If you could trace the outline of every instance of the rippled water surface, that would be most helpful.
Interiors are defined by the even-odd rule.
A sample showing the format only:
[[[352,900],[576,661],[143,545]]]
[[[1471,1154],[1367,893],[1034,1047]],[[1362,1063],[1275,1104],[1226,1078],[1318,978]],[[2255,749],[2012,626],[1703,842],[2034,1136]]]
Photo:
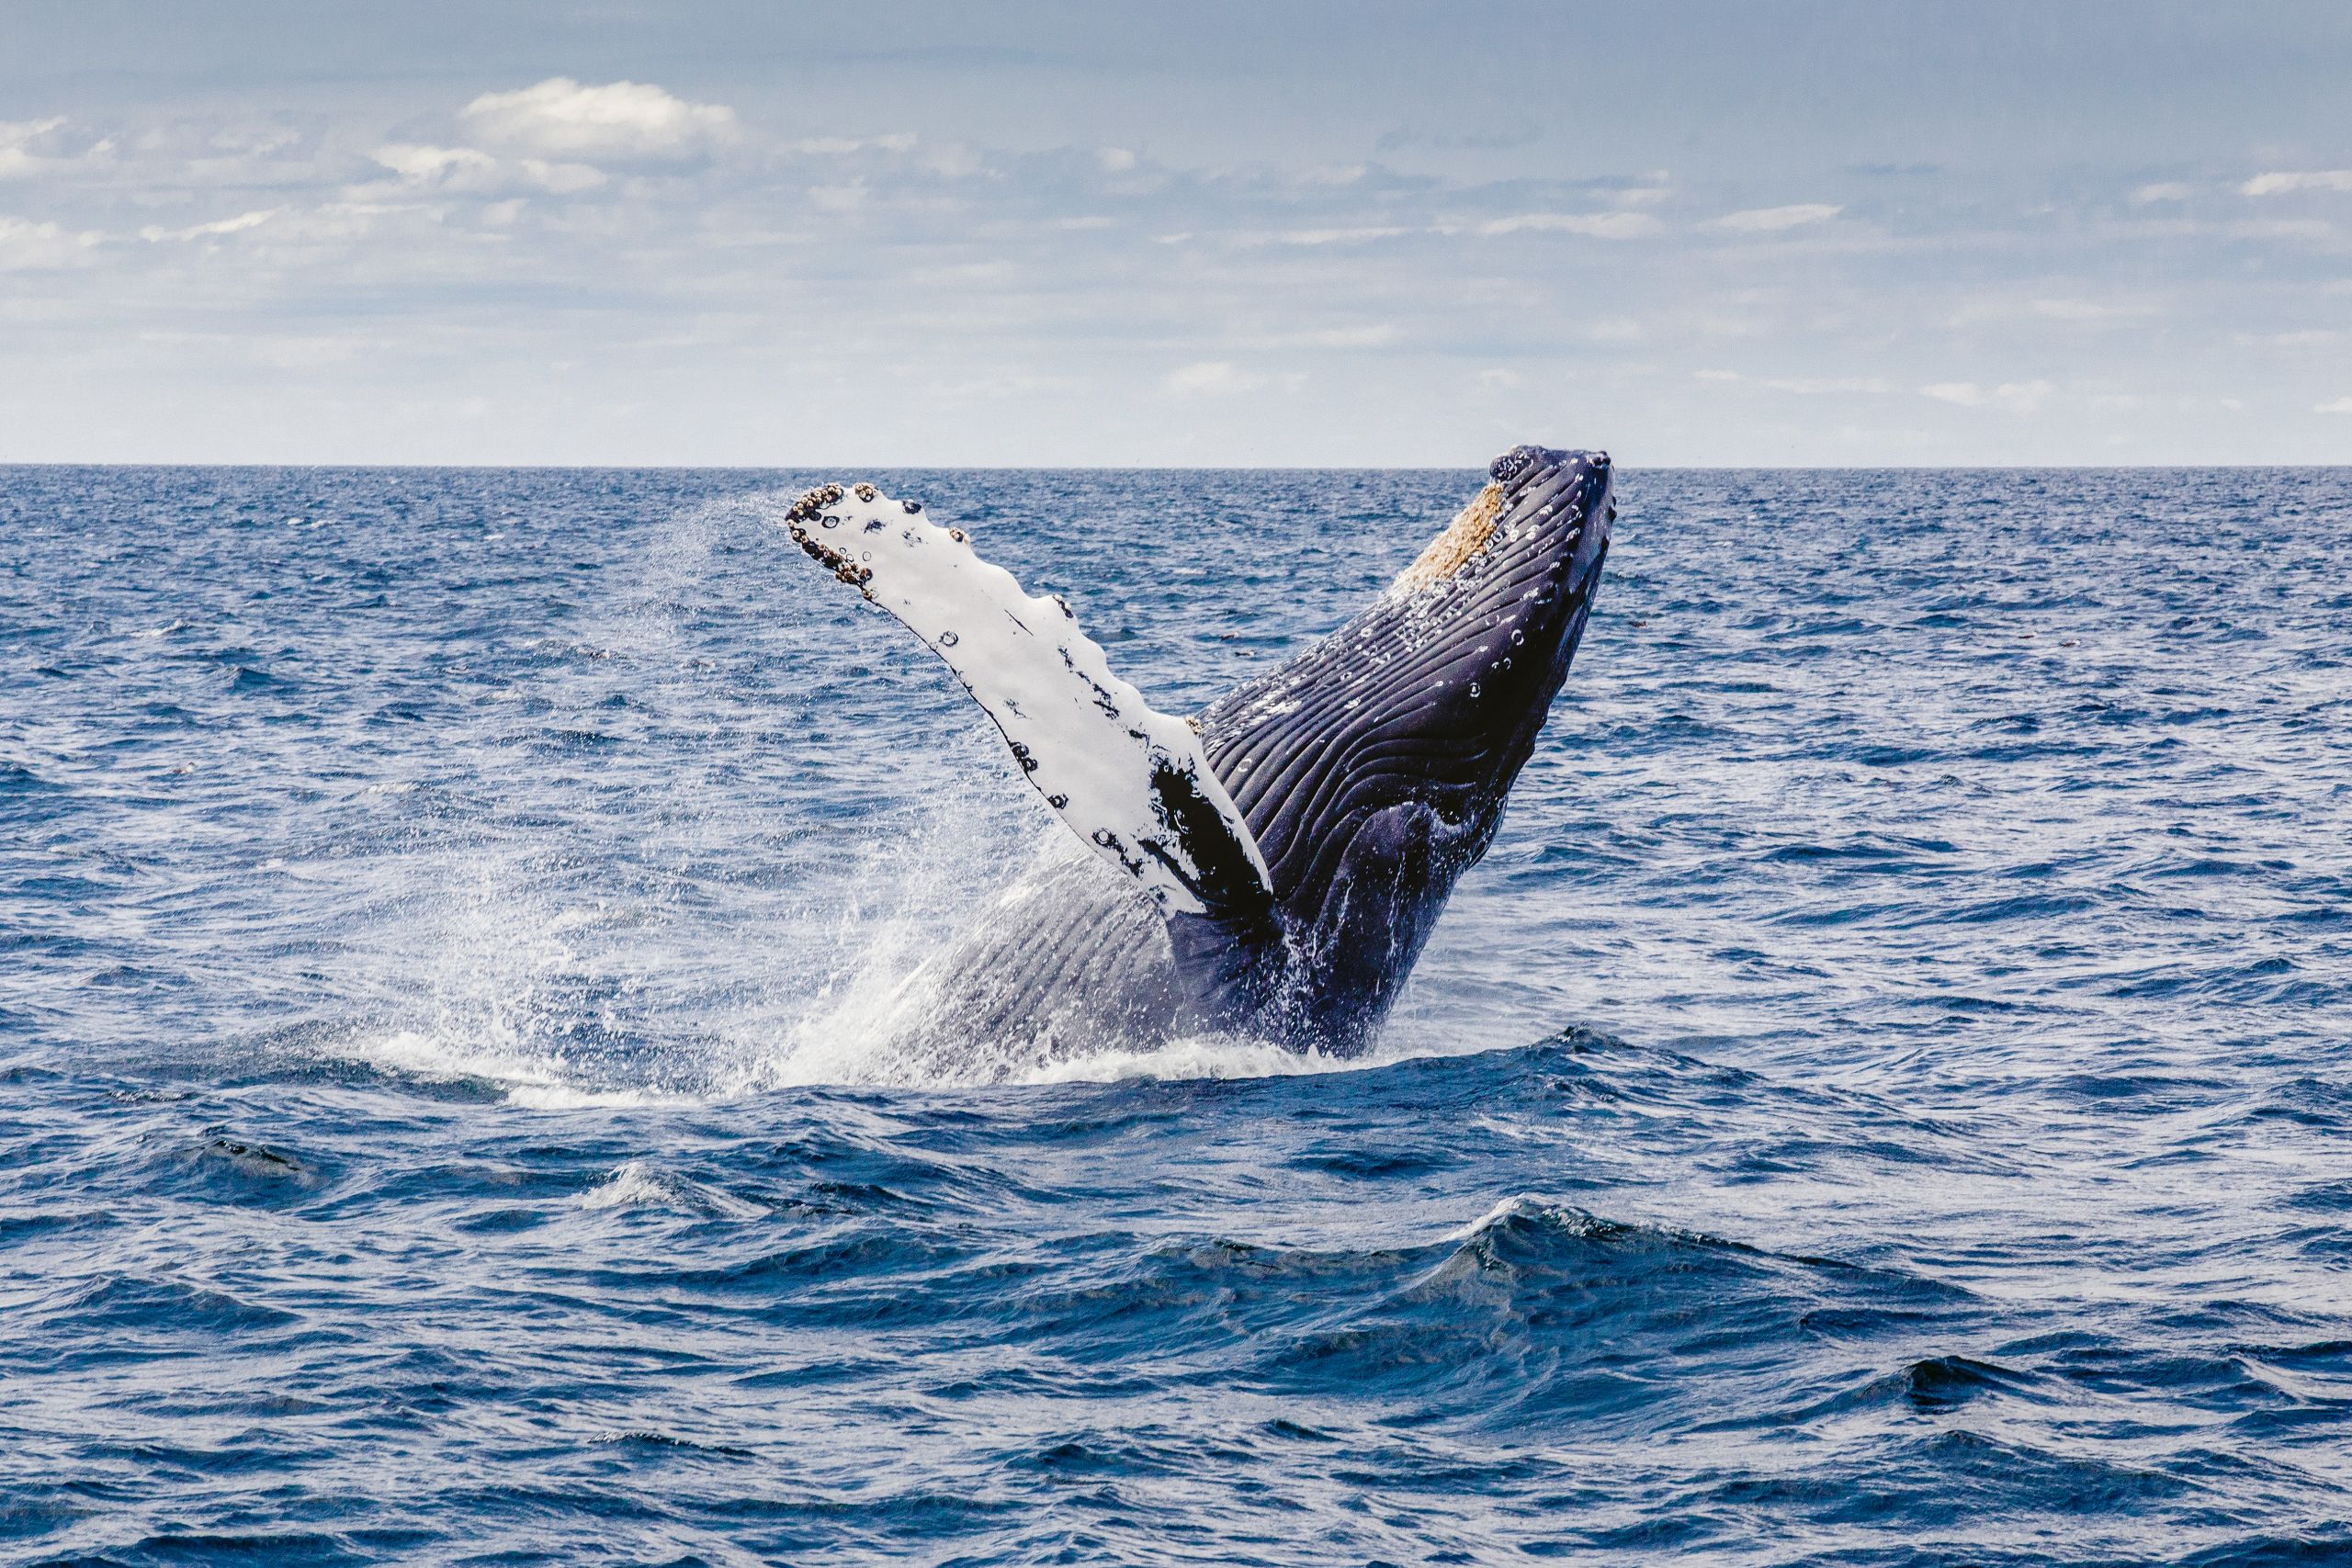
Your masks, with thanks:
[[[1600,609],[1492,853],[1465,878],[1383,1044],[1347,1066],[1210,1039],[1006,1076],[991,1043],[919,1073],[871,1025],[895,982],[1032,856],[1051,824],[944,670],[788,547],[778,500],[828,473],[16,469],[0,472],[0,1551],[24,1562],[2256,1562],[2352,1560],[2352,471],[1627,473]],[[1475,473],[877,474],[1078,613],[1123,673],[1180,712],[1340,624],[1473,489]]]

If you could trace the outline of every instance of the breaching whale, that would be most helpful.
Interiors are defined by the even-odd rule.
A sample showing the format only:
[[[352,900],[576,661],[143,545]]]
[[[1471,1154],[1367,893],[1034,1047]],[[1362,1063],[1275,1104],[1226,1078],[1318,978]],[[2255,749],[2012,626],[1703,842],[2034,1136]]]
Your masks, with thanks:
[[[865,484],[820,486],[791,504],[786,524],[805,552],[901,622],[948,664],[1002,733],[1023,774],[1085,847],[1033,874],[916,974],[921,999],[901,1043],[921,1057],[978,1051],[1009,1059],[1148,1046],[1188,1034],[1231,1033],[1344,1056],[1362,1052],[1394,1002],[1457,878],[1485,852],[1567,671],[1590,611],[1614,517],[1612,470],[1607,455],[1521,446],[1493,462],[1488,482],[1361,615],[1285,665],[1228,692],[1192,719],[1160,714],[1114,672],[1059,595],[1035,597],[973,550],[967,536]]]

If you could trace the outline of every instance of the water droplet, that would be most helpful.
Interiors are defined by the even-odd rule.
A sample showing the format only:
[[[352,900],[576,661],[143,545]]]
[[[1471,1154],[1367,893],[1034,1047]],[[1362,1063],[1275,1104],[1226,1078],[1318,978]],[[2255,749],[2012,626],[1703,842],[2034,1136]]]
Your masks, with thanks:
[[[1469,694],[1473,698],[1482,695],[1480,682],[1471,682],[1468,688]]]

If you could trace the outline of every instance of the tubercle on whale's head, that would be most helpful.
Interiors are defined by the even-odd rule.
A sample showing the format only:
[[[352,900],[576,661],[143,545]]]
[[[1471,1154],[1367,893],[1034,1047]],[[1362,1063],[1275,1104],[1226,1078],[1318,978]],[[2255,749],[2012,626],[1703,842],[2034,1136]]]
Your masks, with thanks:
[[[1453,577],[1463,566],[1488,544],[1503,509],[1504,489],[1499,482],[1490,480],[1396,580],[1395,588],[1407,591],[1435,586]]]

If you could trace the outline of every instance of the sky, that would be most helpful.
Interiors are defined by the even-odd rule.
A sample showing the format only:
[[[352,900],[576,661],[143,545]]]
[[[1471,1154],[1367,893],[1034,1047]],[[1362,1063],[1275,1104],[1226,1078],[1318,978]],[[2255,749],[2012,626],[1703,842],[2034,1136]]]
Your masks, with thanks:
[[[1520,440],[1607,448],[1627,466],[2352,462],[2352,10],[2342,4],[946,4],[300,3],[8,0],[0,6],[0,461],[968,466],[1473,466]]]

